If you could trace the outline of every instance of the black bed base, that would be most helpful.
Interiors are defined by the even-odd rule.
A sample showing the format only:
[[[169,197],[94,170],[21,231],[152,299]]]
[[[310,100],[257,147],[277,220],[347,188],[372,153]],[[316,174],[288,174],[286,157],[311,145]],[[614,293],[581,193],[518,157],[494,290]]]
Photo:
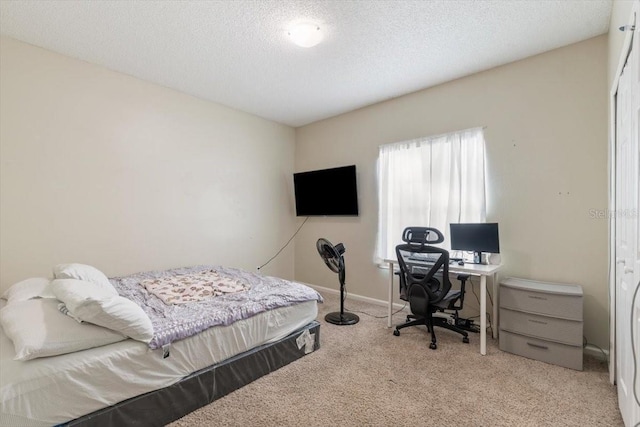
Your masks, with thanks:
[[[308,352],[317,350],[320,346],[320,325],[316,320],[301,329],[278,341],[258,347],[196,372],[170,386],[135,397],[63,424],[65,426],[163,426],[234,391],[251,382],[280,368],[302,357]],[[313,349],[299,348],[296,339],[307,331],[313,336]]]

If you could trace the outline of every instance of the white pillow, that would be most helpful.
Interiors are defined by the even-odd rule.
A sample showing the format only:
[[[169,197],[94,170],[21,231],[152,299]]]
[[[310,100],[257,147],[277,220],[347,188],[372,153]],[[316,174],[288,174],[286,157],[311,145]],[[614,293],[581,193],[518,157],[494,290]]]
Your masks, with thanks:
[[[68,353],[105,345],[124,340],[124,335],[102,327],[86,323],[79,323],[58,311],[59,300],[51,299],[33,299],[4,306],[0,311],[0,322],[7,336],[12,340],[15,351],[14,360],[26,360]]]
[[[57,279],[75,279],[82,280],[94,283],[106,289],[114,295],[118,294],[106,275],[99,270],[92,266],[83,264],[73,263],[71,264],[59,264],[54,267],[54,277]]]
[[[66,307],[73,313],[80,304],[84,303],[85,300],[105,300],[113,297],[114,295],[110,290],[93,282],[75,279],[55,279],[50,283],[50,288],[55,297],[59,300],[65,303]]]
[[[31,278],[18,282],[13,285],[3,293],[2,298],[7,300],[8,303],[24,301],[34,298],[55,298],[55,297],[49,288],[50,283],[50,279],[37,277],[39,278]]]
[[[72,314],[84,322],[88,322],[108,328],[139,341],[149,343],[153,337],[154,333],[151,321],[142,308],[132,301],[119,295],[105,300],[90,299],[79,305],[76,309],[72,311]]]
[[[64,303],[71,317],[108,328],[139,341],[149,343],[153,337],[153,327],[151,321],[142,308],[129,299],[116,295],[111,295],[100,286],[94,283],[73,279],[57,279],[52,282],[51,289],[58,299]]]

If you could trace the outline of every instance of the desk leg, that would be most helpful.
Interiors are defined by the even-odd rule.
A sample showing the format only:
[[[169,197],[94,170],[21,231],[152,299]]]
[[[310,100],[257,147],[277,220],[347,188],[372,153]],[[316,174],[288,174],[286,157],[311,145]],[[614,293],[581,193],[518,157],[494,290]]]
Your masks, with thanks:
[[[486,355],[486,316],[486,275],[481,275],[480,278],[480,351],[481,355]]]
[[[498,291],[497,287],[496,274],[493,274],[492,277],[493,301],[493,306],[492,329],[492,338],[497,340],[498,336]]]
[[[393,293],[394,271],[394,267],[393,263],[389,262],[389,277],[388,300],[388,320],[387,324],[388,328],[392,328],[392,321],[393,299]]]

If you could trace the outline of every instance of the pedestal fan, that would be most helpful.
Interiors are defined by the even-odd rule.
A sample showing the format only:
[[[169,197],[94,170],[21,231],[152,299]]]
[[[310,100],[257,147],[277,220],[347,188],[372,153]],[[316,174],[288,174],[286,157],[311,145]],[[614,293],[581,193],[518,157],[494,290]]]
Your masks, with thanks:
[[[326,315],[325,320],[329,323],[340,325],[351,325],[355,324],[359,321],[359,317],[351,312],[344,313],[344,301],[345,279],[346,275],[345,270],[345,264],[343,255],[345,251],[345,246],[341,243],[334,246],[327,239],[319,238],[316,244],[318,252],[325,263],[331,271],[338,273],[340,285],[340,312],[333,312]]]

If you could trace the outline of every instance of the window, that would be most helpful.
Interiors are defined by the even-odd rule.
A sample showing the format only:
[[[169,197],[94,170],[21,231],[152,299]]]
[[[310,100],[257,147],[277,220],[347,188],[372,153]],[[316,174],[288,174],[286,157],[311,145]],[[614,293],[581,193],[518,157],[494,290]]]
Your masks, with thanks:
[[[401,242],[402,231],[408,226],[427,226],[439,229],[445,236],[444,247],[448,247],[449,223],[468,222],[486,222],[485,170],[485,143],[482,127],[462,131],[380,146],[378,162],[378,201],[379,205],[378,232],[375,258],[378,263],[385,259],[395,258],[395,246]]]

